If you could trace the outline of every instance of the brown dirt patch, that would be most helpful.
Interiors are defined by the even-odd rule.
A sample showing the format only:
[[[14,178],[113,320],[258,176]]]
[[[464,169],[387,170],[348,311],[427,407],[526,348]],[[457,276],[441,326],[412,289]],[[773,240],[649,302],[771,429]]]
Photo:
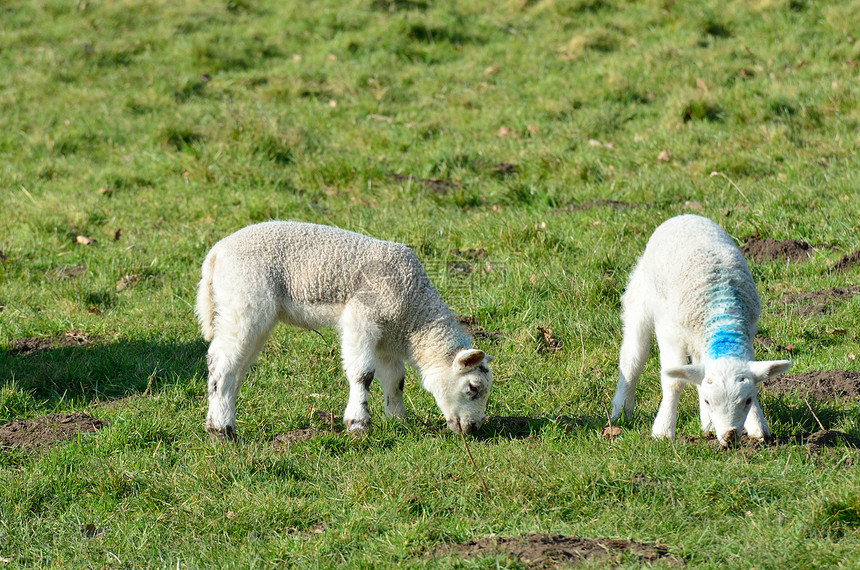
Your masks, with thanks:
[[[754,346],[757,351],[763,351],[769,353],[775,352],[778,353],[784,353],[788,355],[796,348],[794,345],[789,344],[785,345],[781,345],[771,338],[761,335],[757,335],[754,339]]]
[[[614,438],[619,436],[623,433],[623,429],[618,426],[612,426],[606,425],[601,432],[601,436],[606,439],[612,440]]]
[[[490,171],[495,174],[501,176],[509,176],[517,173],[518,169],[516,165],[509,163],[503,162],[499,162],[501,163],[494,164],[489,167]]]
[[[604,199],[600,199],[596,200],[591,200],[568,206],[560,211],[573,212],[589,210],[599,208],[607,208],[616,211],[628,209],[634,209],[640,207],[640,204]]]
[[[489,537],[458,544],[445,544],[437,546],[431,553],[432,557],[454,556],[469,559],[484,556],[502,555],[508,558],[514,558],[530,568],[548,568],[575,567],[584,562],[612,565],[620,564],[622,557],[628,560],[632,557],[641,561],[673,566],[685,566],[685,562],[680,558],[669,553],[667,547],[621,539],[591,539],[553,534],[530,533],[519,537]]]
[[[86,269],[86,265],[75,265],[71,266],[65,266],[51,269],[46,272],[47,276],[57,280],[66,279],[72,279],[79,276],[84,273]]]
[[[342,417],[331,412],[327,410],[315,409],[313,411],[314,416],[322,423],[326,425],[332,426],[340,424],[342,421]]]
[[[831,271],[836,272],[844,271],[852,267],[860,265],[860,249],[844,256],[832,266]]]
[[[800,433],[788,436],[771,436],[761,440],[750,438],[746,435],[742,436],[740,443],[735,447],[743,451],[750,451],[754,452],[763,447],[768,448],[790,446],[797,446],[806,447],[809,454],[821,453],[825,448],[833,448],[842,443],[849,447],[860,449],[860,438],[835,430],[821,430],[813,433]],[[682,442],[697,444],[703,441],[715,449],[725,449],[711,433],[707,432],[702,437],[682,436],[678,438]]]
[[[487,261],[487,252],[485,248],[474,249],[474,248],[462,250],[456,248],[450,251],[452,255],[458,259],[448,263],[448,272],[453,276],[466,276],[471,274],[475,269],[483,267],[489,272],[493,272],[491,264]]]
[[[450,252],[454,255],[458,257],[470,260],[483,260],[487,258],[487,252],[485,248],[471,248],[463,250],[457,249],[459,248],[455,248]]]
[[[396,173],[389,173],[388,176],[395,181],[401,183],[411,183],[420,184],[432,192],[438,194],[445,194],[449,191],[457,188],[461,185],[450,181],[440,179],[415,177],[415,176]]]
[[[823,370],[796,374],[786,374],[769,379],[762,383],[762,388],[775,395],[794,395],[800,398],[813,398],[821,401],[855,399],[860,398],[860,372],[844,370]]]
[[[310,428],[303,429],[297,429],[279,435],[275,437],[272,443],[274,450],[283,450],[289,448],[292,444],[311,440],[322,432],[318,430]]]
[[[98,419],[83,413],[61,414],[57,413],[28,420],[16,420],[0,426],[0,439],[8,445],[28,450],[40,450],[69,439],[80,433],[94,433],[110,424],[105,420]]]
[[[59,337],[28,337],[13,340],[8,352],[14,356],[21,356],[53,349],[65,348],[88,345],[91,341],[86,336],[82,330],[74,329]]]
[[[745,238],[745,242],[741,249],[742,253],[747,257],[757,262],[761,262],[775,260],[788,260],[798,262],[808,260],[812,254],[813,250],[812,246],[808,243],[796,240],[784,240],[778,241],[771,238],[760,238],[757,236],[750,236]]]
[[[136,274],[127,274],[117,281],[115,285],[116,292],[123,291],[129,288],[140,280],[141,276],[142,275],[134,273]]]
[[[855,296],[860,294],[860,286],[856,285],[850,285],[848,286],[817,290],[811,292],[795,293],[783,295],[782,300],[783,304],[788,305],[799,305],[792,309],[801,316],[815,316],[823,314],[828,311],[833,302],[849,300]]]
[[[464,326],[472,338],[474,342],[494,342],[499,340],[508,336],[506,333],[496,330],[485,330],[480,327],[477,318],[470,316],[457,316],[458,322],[463,326]]]
[[[552,354],[559,353],[562,349],[562,343],[554,334],[552,330],[548,328],[538,326],[537,331],[542,334],[538,335],[538,348],[540,352],[544,352]]]

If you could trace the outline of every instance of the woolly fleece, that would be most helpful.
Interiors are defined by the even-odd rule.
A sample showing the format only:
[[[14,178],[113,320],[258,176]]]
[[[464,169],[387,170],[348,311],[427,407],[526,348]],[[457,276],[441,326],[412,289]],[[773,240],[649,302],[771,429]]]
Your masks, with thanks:
[[[761,308],[754,282],[742,254],[728,234],[708,218],[692,215],[684,215],[669,219],[656,229],[631,274],[629,284],[622,298],[624,337],[620,354],[618,386],[613,401],[612,419],[632,414],[635,400],[635,386],[647,356],[652,332],[656,333],[660,354],[663,397],[652,431],[654,437],[675,437],[678,398],[685,384],[696,384],[699,393],[702,430],[713,427],[721,442],[737,439],[744,427],[752,437],[766,437],[770,432],[756,397],[755,383],[787,370],[791,363],[787,361],[755,362],[752,345]]]
[[[244,375],[277,320],[308,329],[335,325],[341,333],[344,369],[350,382],[350,401],[343,418],[349,427],[363,431],[369,422],[366,391],[375,373],[385,388],[386,413],[400,417],[406,413],[402,401],[403,360],[407,360],[421,370],[424,387],[434,394],[452,429],[470,431],[481,424],[491,381],[483,351],[472,349],[468,337],[429,280],[415,254],[404,245],[332,227],[299,222],[272,221],[248,226],[222,239],[210,251],[203,264],[196,311],[205,338],[212,341],[209,352],[210,382],[210,409],[206,429],[229,436],[234,428],[235,394]]]

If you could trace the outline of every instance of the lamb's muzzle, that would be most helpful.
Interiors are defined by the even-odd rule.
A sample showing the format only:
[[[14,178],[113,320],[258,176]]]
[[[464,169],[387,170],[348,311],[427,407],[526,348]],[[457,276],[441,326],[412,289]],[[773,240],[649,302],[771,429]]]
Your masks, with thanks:
[[[737,443],[740,439],[739,432],[733,428],[721,434],[723,435],[718,437],[718,439],[723,446],[731,446]]]
[[[487,418],[483,417],[475,421],[456,418],[447,420],[447,424],[450,430],[456,433],[461,433],[468,435],[480,428]]]

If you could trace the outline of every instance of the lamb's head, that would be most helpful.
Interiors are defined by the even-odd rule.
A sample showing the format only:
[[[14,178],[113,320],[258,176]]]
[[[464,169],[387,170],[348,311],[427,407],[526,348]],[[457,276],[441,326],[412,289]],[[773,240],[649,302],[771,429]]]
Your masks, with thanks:
[[[772,361],[751,361],[729,357],[725,357],[709,361],[704,364],[696,364],[666,369],[662,372],[667,376],[697,385],[701,404],[709,417],[715,433],[721,444],[726,445],[740,439],[749,412],[756,399],[757,383],[787,371],[792,363],[786,360]]]
[[[451,365],[440,374],[429,388],[446,419],[448,427],[454,432],[468,434],[478,429],[485,421],[485,412],[492,381],[492,375],[488,365],[494,359],[479,349],[461,349],[454,357]]]

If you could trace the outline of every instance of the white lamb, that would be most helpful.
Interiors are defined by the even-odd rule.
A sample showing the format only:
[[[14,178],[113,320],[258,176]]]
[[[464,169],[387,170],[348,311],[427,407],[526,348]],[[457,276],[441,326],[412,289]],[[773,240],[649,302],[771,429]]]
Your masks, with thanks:
[[[384,390],[384,410],[388,417],[404,418],[403,388],[406,359],[420,371],[424,388],[433,394],[452,431],[469,433],[482,425],[492,380],[488,364],[493,358],[470,346],[470,340],[427,277],[414,253],[406,246],[323,225],[295,222],[272,221],[248,226],[219,241],[206,256],[198,289],[196,311],[205,339],[212,341],[208,350],[209,400],[206,431],[217,437],[235,438],[235,401],[242,380],[277,321],[308,329],[334,325],[340,331],[343,365],[351,390],[343,421],[351,432],[362,433],[369,428],[368,388],[376,376]]]
[[[635,400],[635,386],[648,354],[652,331],[656,334],[660,354],[662,399],[652,430],[653,437],[675,437],[679,395],[686,383],[698,387],[702,430],[712,427],[722,445],[735,441],[745,428],[750,437],[760,439],[771,434],[756,397],[756,384],[784,372],[792,365],[788,360],[755,362],[752,344],[760,312],[760,302],[744,257],[728,234],[710,220],[696,215],[683,215],[669,219],[655,230],[634,269],[622,300],[623,340],[620,352],[619,377],[611,418],[632,417]]]

